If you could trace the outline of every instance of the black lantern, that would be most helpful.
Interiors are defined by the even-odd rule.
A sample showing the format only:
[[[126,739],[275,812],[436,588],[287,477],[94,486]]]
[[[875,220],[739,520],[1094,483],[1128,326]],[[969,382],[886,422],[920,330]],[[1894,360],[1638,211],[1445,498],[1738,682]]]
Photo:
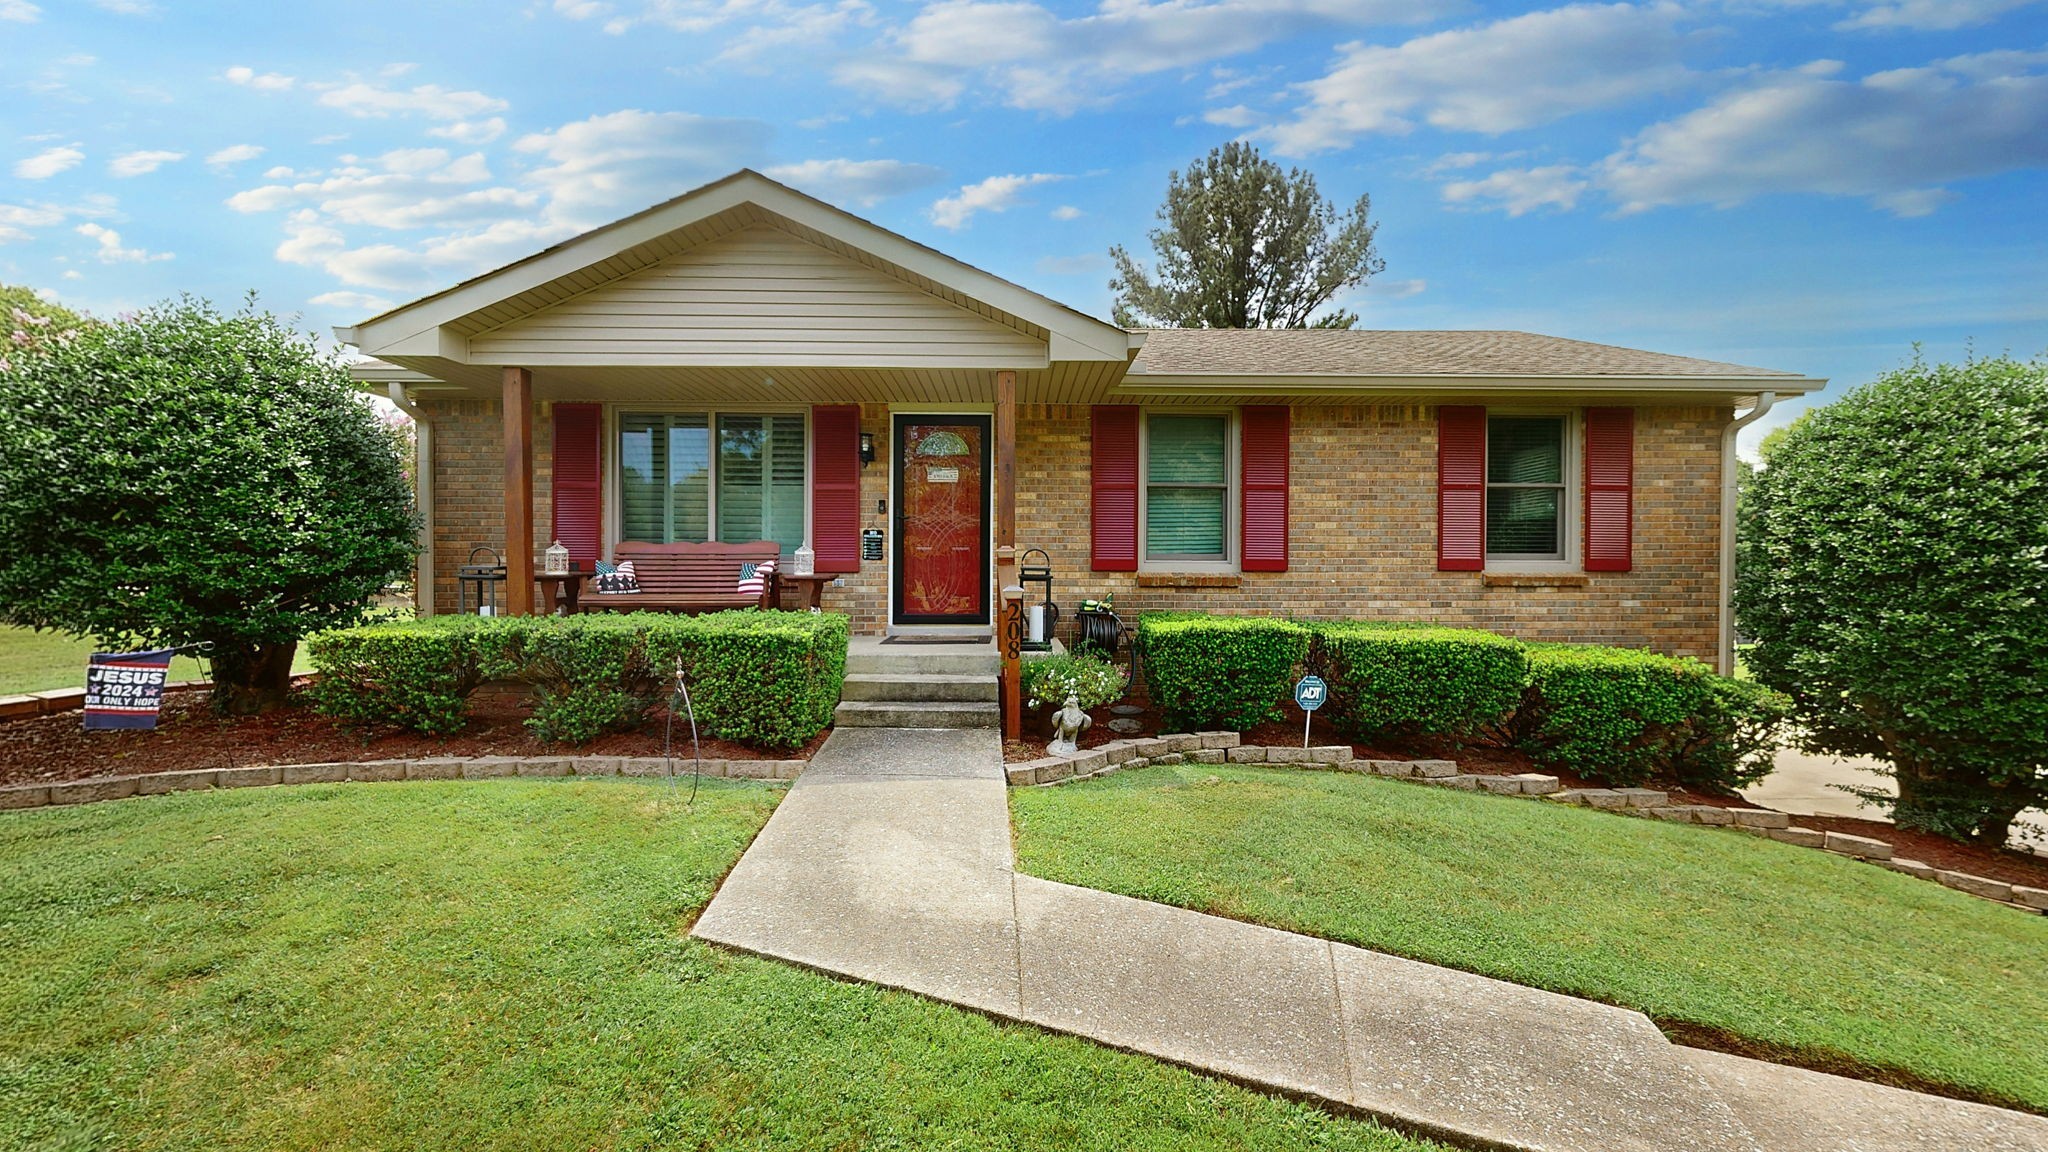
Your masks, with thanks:
[[[1026,625],[1022,648],[1033,651],[1047,651],[1051,649],[1059,612],[1052,595],[1053,579],[1049,556],[1043,549],[1032,548],[1026,551],[1020,564],[1019,583],[1027,588],[1035,583],[1043,586],[1038,601],[1025,607]],[[1034,564],[1029,560],[1032,555],[1040,556],[1040,563]]]
[[[481,616],[494,616],[498,614],[496,602],[497,590],[507,579],[507,568],[498,552],[486,546],[476,546],[470,553],[467,562],[458,568],[459,596],[458,611],[464,613],[471,612],[470,601],[473,594],[475,603],[474,612]],[[478,553],[488,554],[491,563],[478,563]]]
[[[876,448],[873,434],[869,432],[860,432],[858,439],[858,453],[862,468],[876,460]]]

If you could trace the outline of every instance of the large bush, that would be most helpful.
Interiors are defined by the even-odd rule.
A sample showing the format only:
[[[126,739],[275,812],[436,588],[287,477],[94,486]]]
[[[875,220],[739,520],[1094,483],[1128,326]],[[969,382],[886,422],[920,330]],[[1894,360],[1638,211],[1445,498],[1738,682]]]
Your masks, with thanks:
[[[1211,616],[1197,613],[1142,612],[1137,635],[1150,701],[1162,712],[1168,728],[1175,730],[1214,728],[1241,730],[1283,717],[1283,702],[1290,698],[1291,686],[1308,656],[1312,631],[1299,623],[1268,618]]]
[[[1881,758],[1898,786],[1890,811],[1899,824],[1990,844],[2003,844],[2017,812],[2048,801],[2048,454],[2048,361],[2002,358],[1958,364],[1912,363],[1812,414],[1785,435],[1745,493],[1737,609],[1742,631],[1757,642],[1746,660],[1760,681],[1789,694],[1808,750]]]
[[[320,710],[356,724],[389,724],[435,734],[457,731],[467,722],[467,697],[486,678],[524,680],[536,691],[529,727],[543,740],[576,744],[640,724],[653,704],[672,695],[679,661],[702,734],[767,747],[800,747],[828,725],[843,682],[848,626],[842,615],[747,610],[692,617],[648,613],[536,617],[438,617],[428,621],[364,626],[315,635],[309,647],[322,676],[314,698]]]
[[[190,298],[152,308],[120,323],[86,323],[28,353],[0,357],[0,612],[0,621],[150,647],[211,643],[216,705],[229,713],[251,712],[283,701],[297,641],[311,631],[354,623],[381,587],[409,566],[415,555],[415,518],[400,462],[367,399],[353,389],[345,366],[271,315],[248,309],[228,315]]]
[[[1585,645],[1529,644],[1529,686],[1507,729],[1513,741],[1541,765],[1615,785],[1637,785],[1657,776],[1721,791],[1752,782],[1770,772],[1770,758],[1787,703],[1774,694],[1719,677],[1701,662],[1638,650]]]
[[[1505,636],[1477,630],[1360,622],[1316,625],[1317,666],[1331,687],[1325,713],[1339,733],[1354,741],[1429,738],[1462,741],[1503,720],[1517,707],[1530,673],[1523,647]]]

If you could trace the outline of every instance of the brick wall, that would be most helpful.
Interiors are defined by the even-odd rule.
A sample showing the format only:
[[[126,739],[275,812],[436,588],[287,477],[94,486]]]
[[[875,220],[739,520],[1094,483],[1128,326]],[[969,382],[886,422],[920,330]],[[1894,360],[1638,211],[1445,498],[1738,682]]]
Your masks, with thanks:
[[[1296,406],[1293,412],[1290,570],[1228,578],[1232,587],[1157,587],[1142,574],[1089,572],[1089,424],[1087,407],[1026,405],[1018,410],[1018,547],[1043,547],[1053,559],[1056,598],[1069,609],[1081,599],[1113,593],[1119,609],[1186,608],[1232,613],[1284,613],[1302,616],[1418,619],[1481,627],[1529,639],[1621,644],[1714,660],[1717,639],[1720,431],[1731,415],[1726,409],[1645,407],[1637,409],[1634,568],[1628,573],[1588,575],[1584,587],[1488,587],[1483,574],[1436,572],[1435,411],[1429,406]],[[476,542],[501,547],[503,450],[501,409],[495,400],[443,400],[424,405],[436,420],[437,594],[444,611],[456,606],[453,572]],[[823,594],[826,607],[850,614],[856,633],[880,633],[888,620],[887,561],[870,561]],[[887,405],[863,405],[860,430],[873,434],[878,459],[862,471],[862,526],[892,527],[874,509],[889,493],[891,438]],[[548,532],[551,423],[537,410],[534,428],[536,533]]]
[[[1488,587],[1482,573],[1436,572],[1436,431],[1433,407],[1296,406],[1292,413],[1289,571],[1226,578],[1235,587],[1155,587],[1142,574],[1089,572],[1088,408],[1078,406],[1025,406],[1018,419],[1019,547],[1044,547],[1054,559],[1057,598],[1064,606],[1113,593],[1118,608],[1200,609],[1228,613],[1282,613],[1311,618],[1399,618],[1476,626],[1532,640],[1561,640],[1641,646],[1713,661],[1717,640],[1720,431],[1731,414],[1704,408],[1640,408],[1637,412],[1634,564],[1631,573],[1588,574],[1585,587]]]
[[[504,448],[502,405],[497,399],[433,399],[418,404],[434,425],[435,542],[434,559],[436,607],[441,612],[455,612],[458,603],[457,568],[466,562],[472,548],[482,544],[505,554],[503,503]],[[534,474],[534,521],[536,538],[551,531],[551,469],[552,423],[545,405],[536,403],[533,428]],[[551,540],[541,539],[534,546],[536,571],[542,562],[539,553]],[[503,587],[499,588],[499,604],[504,603]]]

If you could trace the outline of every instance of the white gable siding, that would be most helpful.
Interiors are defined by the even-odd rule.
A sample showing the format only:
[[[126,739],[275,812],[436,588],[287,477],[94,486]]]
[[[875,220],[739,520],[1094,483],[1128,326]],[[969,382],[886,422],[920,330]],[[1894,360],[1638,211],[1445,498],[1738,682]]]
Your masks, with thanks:
[[[1047,342],[937,299],[892,277],[774,229],[756,228],[722,238],[500,327],[469,337],[470,362],[527,366],[736,366],[1037,368],[1047,365]]]

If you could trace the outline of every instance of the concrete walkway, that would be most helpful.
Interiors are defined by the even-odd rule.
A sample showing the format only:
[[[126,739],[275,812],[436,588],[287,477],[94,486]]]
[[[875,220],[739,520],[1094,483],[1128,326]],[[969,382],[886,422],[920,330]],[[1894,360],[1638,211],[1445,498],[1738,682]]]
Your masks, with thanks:
[[[1838,1152],[2048,1152],[2048,1120],[1677,1047],[1640,1014],[1325,941],[1015,874],[999,741],[994,731],[836,729],[697,922],[692,934],[721,945],[915,993],[1380,1117],[1401,1127],[1473,1146],[1552,1152],[1775,1149]]]

